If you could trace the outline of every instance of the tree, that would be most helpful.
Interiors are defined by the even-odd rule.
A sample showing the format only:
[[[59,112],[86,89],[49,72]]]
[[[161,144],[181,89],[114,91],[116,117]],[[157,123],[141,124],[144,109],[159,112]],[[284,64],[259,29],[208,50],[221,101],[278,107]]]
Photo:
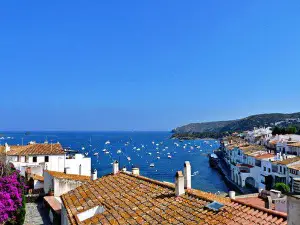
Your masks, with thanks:
[[[296,134],[297,132],[297,128],[294,126],[289,126],[287,129],[287,133],[290,134]]]
[[[290,192],[290,187],[284,183],[276,183],[274,187],[274,189],[280,191],[284,194],[286,194]]]
[[[272,131],[272,135],[282,134],[281,133],[281,129],[277,126],[275,126]]]

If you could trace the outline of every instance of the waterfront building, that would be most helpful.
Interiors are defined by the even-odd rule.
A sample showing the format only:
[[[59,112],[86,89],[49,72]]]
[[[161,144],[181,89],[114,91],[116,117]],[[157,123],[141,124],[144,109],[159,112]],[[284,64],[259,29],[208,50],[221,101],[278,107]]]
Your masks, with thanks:
[[[190,224],[253,224],[287,224],[287,214],[251,204],[235,198],[234,192],[230,192],[230,198],[223,197],[193,189],[189,186],[191,177],[190,173],[178,171],[175,176],[175,184],[162,182],[139,175],[139,169],[135,168],[132,172],[126,171],[127,172],[119,171],[119,166],[116,161],[113,165],[113,173],[96,180],[90,181],[62,195],[61,224],[66,225],[89,224]],[[186,163],[184,167],[186,171],[191,164]],[[294,205],[300,204],[295,200]]]
[[[287,166],[288,168],[288,176],[289,176],[288,178],[290,187],[292,192],[296,191],[294,189],[294,180],[299,179],[300,179],[300,163],[296,163],[298,164],[292,164]]]
[[[273,157],[267,158],[262,159],[261,164],[261,175],[260,180],[259,189],[270,189],[278,182],[283,182],[287,184],[288,178],[287,180],[288,174],[288,173],[286,165],[289,165],[289,163],[296,162],[299,160],[292,155],[283,155],[283,156],[279,153],[275,154],[277,155],[273,155]]]
[[[243,187],[248,186],[246,187],[257,189],[259,188],[259,183],[261,171],[261,160],[265,158],[270,158],[274,156],[266,150],[263,146],[255,145],[251,145],[247,144],[249,145],[245,145],[234,147],[231,151],[230,165],[231,173],[231,178],[238,186]]]
[[[289,143],[288,146],[288,153],[292,154],[293,155],[300,156],[300,142],[296,142],[292,143]]]

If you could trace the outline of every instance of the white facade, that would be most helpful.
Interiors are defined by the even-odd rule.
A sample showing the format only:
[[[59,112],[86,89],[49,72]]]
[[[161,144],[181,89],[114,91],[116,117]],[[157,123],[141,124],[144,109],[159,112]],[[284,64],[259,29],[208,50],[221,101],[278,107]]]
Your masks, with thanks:
[[[66,158],[65,163],[66,173],[71,174],[75,174],[89,176],[91,175],[91,158],[87,158],[82,154],[75,154],[75,157],[73,158]]]
[[[20,175],[25,176],[26,167],[27,168],[31,168],[31,172],[32,174],[43,175],[43,170],[49,170],[61,172],[64,172],[64,165],[65,155],[37,155],[33,156],[29,155],[31,156],[20,156],[22,157],[14,156],[9,156],[8,159],[11,163],[13,163],[16,169],[20,170]],[[20,161],[17,160],[20,159]]]
[[[249,143],[256,144],[264,144],[261,142],[263,142],[271,138],[272,136],[272,132],[271,127],[266,127],[268,128],[262,127],[264,128],[254,128],[254,130],[252,131],[248,131],[246,134],[245,138]]]
[[[47,193],[50,191],[54,191],[54,195],[55,197],[59,197],[63,194],[74,189],[79,186],[83,184],[81,183],[83,182],[74,180],[67,179],[63,179],[54,177],[51,175],[46,171],[44,173],[44,192]]]

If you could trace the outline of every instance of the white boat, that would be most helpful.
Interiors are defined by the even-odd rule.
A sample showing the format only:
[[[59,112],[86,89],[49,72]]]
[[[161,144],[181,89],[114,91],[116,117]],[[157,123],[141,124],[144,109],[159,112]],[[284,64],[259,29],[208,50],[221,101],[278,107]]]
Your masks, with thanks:
[[[160,159],[160,156],[157,156],[157,159]]]
[[[140,151],[140,148],[135,149],[138,151]]]
[[[131,158],[129,157],[126,158],[128,159],[126,160],[131,161]]]
[[[152,164],[151,162],[150,167],[154,167],[155,166],[153,162]]]
[[[157,142],[156,146],[160,146],[159,145]]]
[[[85,150],[85,147],[82,147],[82,150]]]
[[[88,156],[88,152],[86,152],[85,155]]]
[[[97,152],[92,155],[96,156],[98,155],[98,152]]]
[[[153,140],[152,142],[153,146],[155,143]]]
[[[109,151],[106,151],[105,154],[109,154]]]
[[[168,155],[168,158],[172,158],[172,156],[170,155]]]
[[[120,154],[121,152],[121,150],[117,150],[117,154]]]
[[[105,145],[109,145],[110,143],[109,139],[108,141],[105,142]]]
[[[104,152],[106,152],[106,149],[101,150]]]
[[[147,154],[152,155],[152,153],[150,152]]]

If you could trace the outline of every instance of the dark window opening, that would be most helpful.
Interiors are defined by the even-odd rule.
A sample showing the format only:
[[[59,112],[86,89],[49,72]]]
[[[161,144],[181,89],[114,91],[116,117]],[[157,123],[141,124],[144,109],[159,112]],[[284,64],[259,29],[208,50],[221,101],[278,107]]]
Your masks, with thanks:
[[[37,162],[37,156],[33,156],[33,162]]]
[[[45,162],[49,162],[49,156],[45,156]]]

